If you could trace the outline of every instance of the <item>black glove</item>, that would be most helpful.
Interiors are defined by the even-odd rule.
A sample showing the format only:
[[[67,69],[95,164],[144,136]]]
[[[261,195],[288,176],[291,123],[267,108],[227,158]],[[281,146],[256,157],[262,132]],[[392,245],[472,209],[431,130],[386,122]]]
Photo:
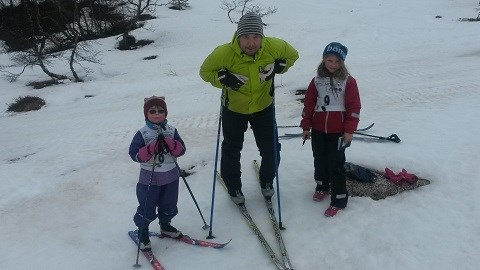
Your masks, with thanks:
[[[223,69],[218,72],[218,79],[222,85],[229,87],[233,90],[238,90],[241,86],[245,84],[245,79],[240,75],[236,75],[229,72],[228,70]]]
[[[267,65],[264,69],[259,75],[259,76],[263,82],[270,80],[276,75],[274,74],[280,73],[285,69],[286,65],[286,60],[284,59],[276,59],[274,62],[274,63]]]
[[[278,74],[279,73],[280,73],[285,69],[286,65],[286,60],[284,59],[276,59],[274,65],[274,72]]]

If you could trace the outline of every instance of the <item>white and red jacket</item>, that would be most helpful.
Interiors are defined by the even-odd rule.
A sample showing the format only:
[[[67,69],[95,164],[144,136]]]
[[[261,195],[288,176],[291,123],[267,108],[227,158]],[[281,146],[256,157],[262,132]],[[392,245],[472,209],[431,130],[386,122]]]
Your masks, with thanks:
[[[329,77],[320,77],[316,76],[310,83],[306,92],[302,117],[300,125],[303,130],[308,130],[313,129],[327,133],[354,133],[358,125],[361,106],[359,93],[356,81],[352,76],[348,76],[344,81],[337,78],[333,78],[333,87]]]

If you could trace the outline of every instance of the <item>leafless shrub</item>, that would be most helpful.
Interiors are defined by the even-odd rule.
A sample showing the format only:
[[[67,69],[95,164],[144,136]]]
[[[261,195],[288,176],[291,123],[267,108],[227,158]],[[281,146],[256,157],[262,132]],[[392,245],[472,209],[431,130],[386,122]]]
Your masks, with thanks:
[[[27,84],[27,86],[31,86],[35,89],[40,89],[53,85],[63,84],[57,80],[51,79],[52,80],[39,81],[31,82]]]
[[[144,57],[143,60],[152,60],[157,58],[159,56],[155,55],[151,55],[153,56]]]
[[[180,10],[184,10],[189,8],[188,0],[170,0],[168,4],[170,5],[169,9]]]
[[[23,97],[20,97],[16,99],[13,103],[8,106],[7,111],[10,112],[23,112],[35,110],[38,110],[46,104],[44,100],[38,97],[32,96],[27,96]]]

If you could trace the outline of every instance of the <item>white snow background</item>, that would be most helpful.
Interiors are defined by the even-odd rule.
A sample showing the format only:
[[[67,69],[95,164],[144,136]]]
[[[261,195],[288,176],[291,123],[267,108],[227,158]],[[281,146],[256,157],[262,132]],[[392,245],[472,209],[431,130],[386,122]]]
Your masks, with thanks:
[[[386,137],[395,132],[402,140],[400,144],[355,141],[346,152],[348,161],[379,170],[388,167],[397,172],[403,168],[431,181],[430,185],[376,201],[366,197],[351,197],[347,208],[332,219],[322,216],[329,202],[314,202],[313,160],[309,141],[303,147],[301,139],[282,140],[282,158],[279,172],[283,236],[294,268],[300,270],[327,269],[478,269],[480,262],[479,156],[480,50],[480,24],[476,22],[459,22],[460,17],[477,17],[478,5],[477,1],[357,0],[334,1],[298,0],[294,1],[261,1],[261,5],[278,7],[277,13],[264,18],[266,35],[285,39],[299,51],[300,57],[290,71],[276,78],[276,117],[279,125],[299,124],[302,105],[294,94],[296,89],[305,89],[314,76],[324,48],[330,41],[340,41],[349,48],[346,65],[358,83],[362,104],[360,128],[375,123],[370,133]],[[178,160],[181,167],[194,173],[187,180],[209,224],[220,95],[221,91],[202,81],[198,74],[201,63],[216,46],[230,41],[237,25],[230,23],[218,0],[190,0],[191,10],[177,11],[162,7],[157,10],[157,19],[148,21],[146,27],[133,32],[137,39],[153,39],[155,43],[133,51],[114,50],[117,39],[113,37],[99,40],[92,45],[101,52],[102,65],[85,64],[94,71],[84,83],[67,83],[38,90],[25,86],[28,82],[48,79],[38,68],[29,69],[14,84],[0,79],[0,176],[1,182],[0,193],[0,269],[132,269],[138,251],[126,232],[135,228],[132,218],[137,206],[135,191],[139,168],[128,156],[128,147],[134,134],[144,123],[142,108],[144,96],[166,95],[170,123],[176,125],[187,146],[187,154]],[[212,228],[215,242],[233,241],[222,250],[192,246],[168,239],[152,239],[153,250],[167,269],[276,269],[254,235],[221,186],[217,184]],[[277,246],[251,162],[259,157],[252,133],[248,130],[242,154],[242,176],[247,205],[258,225],[278,253]],[[205,239],[208,234],[184,183],[181,179],[179,213],[172,224],[194,238]],[[18,96],[41,96],[48,104],[40,110],[23,113],[7,113],[6,109]],[[52,66],[53,71],[68,74],[64,61]],[[141,253],[142,270],[152,268]],[[7,53],[1,53],[1,64],[11,63]],[[299,128],[278,130],[280,134],[287,132],[300,132]],[[159,55],[155,60],[142,60],[151,55]],[[156,220],[149,228],[159,230]]]

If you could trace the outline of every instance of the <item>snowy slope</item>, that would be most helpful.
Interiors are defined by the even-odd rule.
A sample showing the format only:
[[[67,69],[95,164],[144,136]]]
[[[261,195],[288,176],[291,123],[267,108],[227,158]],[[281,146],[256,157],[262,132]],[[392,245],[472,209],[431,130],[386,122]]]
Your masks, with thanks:
[[[282,140],[282,160],[279,173],[283,225],[288,228],[282,233],[293,265],[297,269],[477,269],[480,259],[479,158],[480,146],[476,139],[480,127],[478,107],[480,100],[480,39],[478,23],[458,22],[459,17],[476,17],[478,5],[475,1],[368,1],[364,0],[335,2],[312,0],[262,1],[263,6],[273,5],[279,9],[277,13],[264,19],[266,35],[287,39],[299,52],[300,58],[289,72],[277,78],[276,112],[278,124],[298,124],[302,107],[294,94],[296,89],[304,89],[314,75],[325,45],[332,41],[343,42],[349,49],[346,63],[359,85],[362,101],[361,127],[376,122],[371,133],[386,136],[396,132],[403,141],[399,144],[355,141],[346,153],[349,161],[381,170],[387,166],[397,172],[403,168],[431,181],[430,185],[378,201],[356,197],[350,198],[348,208],[329,220],[322,215],[329,202],[315,203],[310,199],[314,190],[312,156],[309,141],[302,147],[300,139]],[[39,90],[24,86],[30,81],[47,79],[38,69],[29,70],[13,84],[1,79],[0,126],[0,177],[2,184],[0,190],[1,228],[0,269],[130,269],[136,258],[136,249],[126,232],[134,228],[132,217],[136,208],[135,186],[139,168],[128,156],[128,146],[136,130],[143,125],[142,98],[155,94],[166,95],[170,122],[176,125],[187,145],[187,154],[178,160],[180,166],[193,172],[187,179],[207,220],[210,215],[220,92],[201,80],[198,70],[205,57],[218,45],[230,41],[235,27],[220,8],[220,1],[190,0],[191,10],[173,11],[164,7],[157,10],[158,18],[148,22],[148,28],[135,31],[136,38],[152,39],[156,43],[135,51],[116,51],[114,37],[101,40],[93,45],[102,51],[102,65],[87,65],[94,71],[85,83],[68,83]],[[217,241],[234,240],[222,250],[195,247],[167,240],[153,240],[153,249],[167,269],[210,269],[275,269],[255,237],[220,186],[216,188],[212,229]],[[252,215],[272,245],[276,247],[269,220],[249,161],[259,157],[252,134],[248,131],[242,155],[244,192]],[[208,234],[184,184],[182,182],[178,215],[172,223],[189,235],[204,239]],[[36,95],[45,99],[48,105],[37,112],[5,113],[8,106],[17,96]],[[2,53],[0,63],[9,63],[8,54]],[[158,59],[147,61],[141,58],[158,54]],[[68,72],[63,62],[54,68]],[[141,257],[142,270],[151,268]]]

